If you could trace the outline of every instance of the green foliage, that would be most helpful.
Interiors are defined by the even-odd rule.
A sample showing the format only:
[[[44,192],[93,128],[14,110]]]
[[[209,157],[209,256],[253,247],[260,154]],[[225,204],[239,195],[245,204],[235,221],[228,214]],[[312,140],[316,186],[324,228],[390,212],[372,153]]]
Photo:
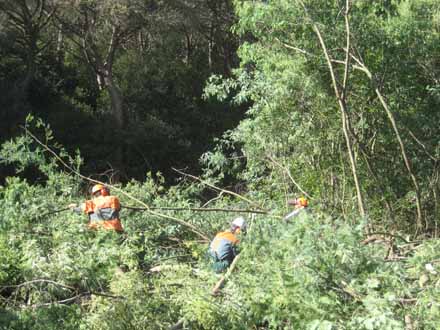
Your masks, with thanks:
[[[167,181],[172,181],[177,175],[170,169],[188,167],[200,171],[199,156],[213,145],[213,139],[234,126],[243,115],[243,111],[230,111],[227,104],[201,98],[204,82],[211,73],[228,73],[238,60],[235,54],[237,39],[230,31],[234,18],[230,1],[219,2],[209,1],[176,2],[160,1],[76,1],[30,1],[17,3],[12,0],[5,0],[0,3],[0,90],[0,108],[0,143],[18,136],[27,115],[32,113],[50,123],[56,137],[72,155],[80,147],[84,161],[83,171],[93,176],[107,179],[117,173],[122,181],[126,182],[133,178],[142,180],[147,171],[167,173]],[[124,115],[122,127],[117,125],[112,108],[112,97],[103,84],[102,76],[106,72],[121,94]],[[14,174],[11,167],[0,166],[1,177]],[[118,167],[114,151],[123,148],[122,162]],[[34,173],[30,170],[20,176],[34,179]]]
[[[440,280],[438,267],[439,243],[435,240],[410,245],[396,235],[394,243],[396,256],[405,255],[405,259],[387,262],[383,259],[388,250],[387,246],[360,243],[364,237],[365,223],[352,219],[348,222],[340,218],[329,217],[317,210],[304,214],[287,223],[273,216],[286,212],[275,203],[281,194],[274,194],[274,200],[259,201],[273,207],[271,214],[248,217],[249,227],[247,235],[240,238],[241,256],[235,271],[230,274],[219,296],[211,296],[211,290],[220,278],[211,271],[210,262],[206,256],[207,242],[202,242],[184,226],[159,216],[124,208],[121,214],[125,230],[123,236],[112,232],[86,230],[84,217],[68,212],[53,213],[47,212],[82,197],[77,180],[56,166],[41,152],[29,164],[47,169],[45,184],[30,184],[24,180],[11,177],[0,190],[1,214],[0,267],[0,329],[44,329],[80,329],[110,330],[119,329],[166,329],[180,321],[185,328],[198,329],[403,329],[405,317],[411,317],[418,329],[436,329],[439,325],[438,285]],[[163,176],[149,174],[144,182],[131,181],[121,189],[152,207],[199,207],[204,189],[198,184],[183,183],[165,189]],[[221,212],[216,213],[162,210],[187,221],[212,237],[218,231],[228,227],[232,215]],[[4,146],[9,152],[14,149],[32,153],[39,148],[22,138]],[[242,201],[224,197],[211,201],[211,206],[219,208],[246,207]],[[136,206],[127,195],[120,194],[122,206]],[[250,191],[248,196],[253,198],[265,196]]]
[[[238,20],[234,29],[244,40],[239,49],[240,67],[234,71],[234,77],[212,76],[205,91],[208,96],[217,95],[218,99],[251,105],[247,112],[247,117],[228,136],[229,143],[241,149],[247,167],[235,176],[239,179],[244,179],[252,189],[271,197],[274,188],[283,189],[286,194],[299,193],[303,190],[338,212],[350,215],[356,207],[355,191],[339,107],[333,88],[327,61],[314,26],[318,28],[328,51],[336,78],[342,81],[344,74],[346,31],[342,1],[274,1],[266,2],[234,1]],[[437,204],[437,169],[435,165],[438,146],[437,112],[438,102],[435,91],[438,84],[438,70],[432,65],[438,51],[438,1],[383,1],[372,4],[364,1],[353,2],[349,14],[352,55],[345,101],[351,126],[349,137],[353,145],[358,176],[370,219],[379,226],[389,227],[399,217],[399,227],[407,229],[413,218],[415,191],[399,151],[395,134],[373,88],[377,86],[394,115],[416,178],[420,186],[427,227],[434,230],[438,217]],[[229,171],[231,165],[216,153],[207,155],[206,163],[221,166],[217,171]],[[370,82],[356,60],[361,61],[374,74]],[[230,152],[226,149],[224,159],[228,159]],[[386,214],[382,211],[385,204],[387,208]]]
[[[324,55],[312,26],[316,23],[323,35],[337,75],[342,77],[346,34],[342,1],[283,1],[234,1],[238,20],[234,29],[242,42],[238,53],[242,62],[231,78],[212,77],[202,100],[200,96],[203,82],[210,72],[229,74],[234,60],[229,48],[231,17],[227,2],[156,2],[147,6],[152,21],[130,21],[130,11],[118,2],[80,1],[80,11],[104,9],[95,45],[103,52],[112,26],[104,24],[118,17],[126,24],[152,23],[137,30],[139,40],[127,36],[115,58],[114,77],[124,95],[129,117],[126,132],[113,131],[107,108],[111,108],[111,98],[89,82],[97,77],[81,68],[83,63],[67,54],[63,60],[43,47],[33,61],[40,64],[27,91],[18,89],[0,99],[9,123],[23,117],[29,109],[44,113],[62,127],[73,148],[77,148],[72,132],[81,127],[86,153],[101,161],[91,166],[98,172],[119,140],[129,146],[126,151],[127,163],[143,180],[127,180],[111,192],[121,199],[124,234],[86,229],[86,217],[64,210],[69,203],[84,201],[89,182],[82,182],[72,170],[90,172],[77,152],[74,157],[54,141],[59,130],[29,116],[24,134],[2,144],[0,160],[23,177],[6,177],[0,191],[0,329],[82,329],[107,330],[168,329],[178,323],[185,329],[258,329],[389,330],[409,328],[428,330],[440,329],[440,277],[438,223],[438,96],[439,4],[435,0],[354,2],[349,15],[353,50],[373,73],[373,81],[368,81],[354,58],[350,70],[347,100],[354,150],[369,217],[364,220],[355,215],[354,185],[347,159],[341,118]],[[208,244],[183,224],[190,224],[209,237],[228,227],[234,212],[191,212],[190,207],[253,208],[247,202],[184,180],[170,187],[167,175],[147,173],[145,163],[166,164],[189,161],[227,128],[231,129],[216,140],[217,146],[203,155],[204,180],[237,191],[270,211],[264,215],[246,215],[250,226],[246,236],[240,237],[240,259],[217,296],[210,294],[220,277],[213,273],[206,252]],[[426,222],[426,236],[413,241],[414,190],[403,165],[393,132],[372,87],[381,89],[396,118],[421,188]],[[31,66],[4,50],[19,50],[12,35],[1,33],[0,87],[21,79]],[[284,199],[303,190],[311,194],[310,209],[288,223],[280,219],[286,211]],[[232,130],[240,112],[223,117],[224,105],[215,101],[214,96],[247,109],[246,118]],[[58,159],[32,138],[31,132],[58,154]],[[137,199],[150,206],[150,210],[135,210]],[[41,29],[40,43],[55,34]],[[366,234],[379,229],[375,240],[364,240]],[[10,72],[11,63],[16,63],[16,72]]]

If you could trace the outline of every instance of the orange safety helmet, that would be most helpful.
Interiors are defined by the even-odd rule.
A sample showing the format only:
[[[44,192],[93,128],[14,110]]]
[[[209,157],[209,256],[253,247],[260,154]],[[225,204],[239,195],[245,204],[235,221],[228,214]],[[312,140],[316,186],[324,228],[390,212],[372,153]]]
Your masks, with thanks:
[[[302,197],[296,199],[296,204],[303,207],[307,207],[308,205],[308,200],[306,198]]]
[[[101,195],[103,196],[107,196],[109,193],[109,189],[103,185],[101,184],[97,184],[92,187],[92,195],[95,195],[95,193],[100,192]]]
[[[297,207],[307,207],[308,205],[308,200],[306,198],[302,197],[298,198],[296,198],[288,201],[288,204],[293,205]]]

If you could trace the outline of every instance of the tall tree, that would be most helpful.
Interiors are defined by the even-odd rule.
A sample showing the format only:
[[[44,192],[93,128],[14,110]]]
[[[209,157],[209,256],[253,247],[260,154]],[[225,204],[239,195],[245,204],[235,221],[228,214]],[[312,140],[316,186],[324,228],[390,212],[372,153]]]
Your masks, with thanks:
[[[356,199],[358,212],[362,215],[363,204],[368,205],[369,218],[381,218],[383,205],[391,212],[398,213],[390,219],[401,217],[420,229],[426,216],[432,220],[425,220],[425,228],[434,228],[434,217],[426,212],[426,207],[438,194],[430,188],[437,178],[436,143],[433,138],[439,131],[433,120],[439,115],[431,110],[438,105],[438,72],[433,65],[438,51],[438,35],[436,29],[440,7],[437,1],[429,0],[380,2],[293,0],[289,1],[257,2],[235,1],[239,21],[235,29],[244,41],[239,50],[241,68],[235,72],[235,79],[224,80],[222,85],[214,77],[208,91],[224,96],[240,87],[234,101],[252,101],[248,120],[244,121],[231,136],[233,141],[239,142],[247,159],[247,170],[244,175],[252,179],[263,173],[269,180],[284,184],[288,176],[295,183],[291,190],[296,190],[297,184],[310,194],[330,201],[347,214],[352,207],[352,201]],[[279,167],[267,177],[274,160],[285,167],[279,176]],[[395,222],[381,221],[381,225],[389,225]]]
[[[0,11],[7,15],[6,29],[15,35],[15,50],[18,56],[21,57],[26,68],[26,73],[17,86],[21,96],[26,95],[30,85],[34,78],[37,70],[38,60],[53,40],[43,38],[42,34],[48,26],[52,19],[57,9],[54,1],[50,0],[0,0]]]
[[[114,76],[114,66],[118,53],[129,40],[135,37],[144,22],[144,18],[148,11],[144,1],[120,1],[116,0],[110,1],[67,1],[61,2],[63,6],[57,17],[71,43],[71,50],[86,63],[95,76],[98,88],[107,92],[111,101],[111,113],[115,126],[116,134],[121,134],[126,127],[126,109],[121,89]],[[118,171],[123,171],[124,164],[123,145],[117,145],[115,151],[113,167]],[[115,180],[120,175],[116,173]]]

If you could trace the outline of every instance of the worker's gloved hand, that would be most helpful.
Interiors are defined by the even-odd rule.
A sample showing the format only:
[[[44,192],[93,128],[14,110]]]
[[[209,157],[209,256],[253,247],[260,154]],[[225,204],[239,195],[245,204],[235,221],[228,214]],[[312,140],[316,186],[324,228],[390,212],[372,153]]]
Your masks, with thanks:
[[[240,252],[239,247],[237,246],[233,246],[232,248],[232,252],[234,259]]]
[[[77,207],[77,204],[76,203],[72,203],[68,205],[68,208],[73,209]]]

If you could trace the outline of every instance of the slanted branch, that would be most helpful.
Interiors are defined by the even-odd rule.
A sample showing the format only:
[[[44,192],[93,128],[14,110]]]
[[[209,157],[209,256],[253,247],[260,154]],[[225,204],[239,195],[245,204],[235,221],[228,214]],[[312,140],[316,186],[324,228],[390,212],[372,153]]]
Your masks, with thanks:
[[[212,290],[212,294],[213,296],[217,296],[220,292],[220,291],[224,284],[227,279],[230,275],[234,269],[240,257],[240,254],[236,256],[228,269],[225,275],[224,274],[216,284]]]
[[[246,202],[255,207],[259,209],[267,212],[266,210],[257,203],[239,194],[232,191],[226,189],[220,188],[212,184],[207,182],[199,177],[189,174],[185,173],[180,170],[173,168],[173,170],[180,174],[190,178],[199,182],[213,189],[233,196]]]

